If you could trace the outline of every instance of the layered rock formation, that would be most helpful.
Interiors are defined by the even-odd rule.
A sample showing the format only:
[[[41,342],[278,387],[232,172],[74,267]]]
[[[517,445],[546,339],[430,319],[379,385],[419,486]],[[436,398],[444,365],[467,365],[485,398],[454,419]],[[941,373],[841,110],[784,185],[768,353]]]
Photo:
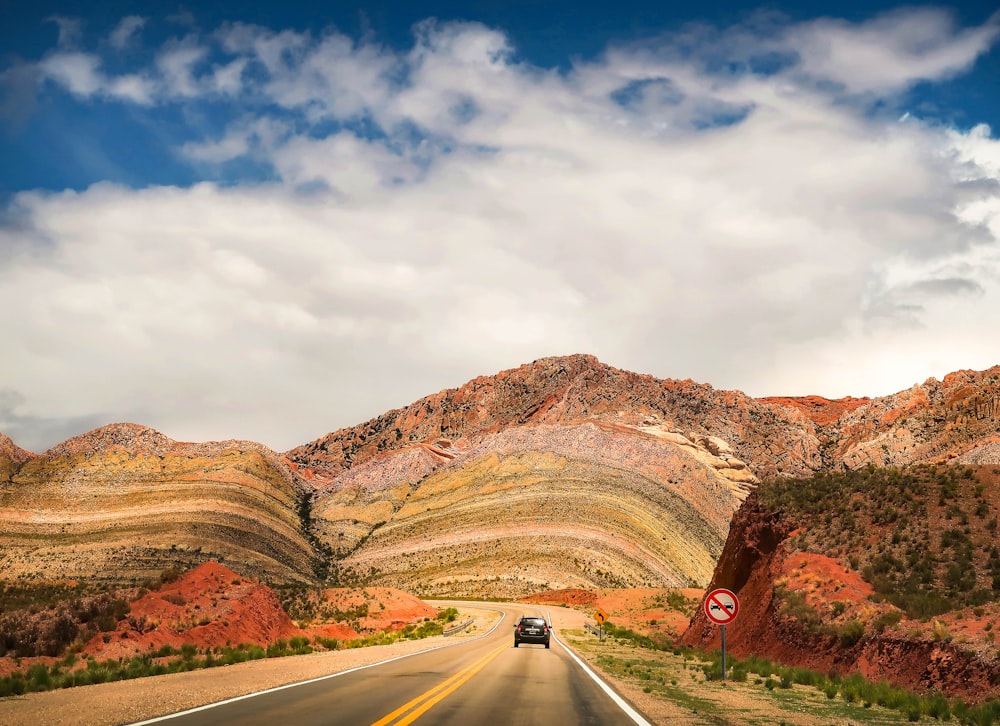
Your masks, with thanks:
[[[8,577],[105,579],[117,582],[148,579],[171,565],[193,565],[211,558],[224,561],[243,574],[280,581],[312,579],[315,555],[297,514],[301,497],[291,472],[278,456],[257,443],[231,441],[200,445],[178,443],[150,429],[133,424],[115,424],[78,436],[34,458],[24,457],[0,479],[0,570]]]
[[[831,400],[815,397],[757,399],[690,381],[663,380],[606,366],[588,355],[544,359],[435,394],[362,424],[334,432],[280,456],[251,441],[184,445],[138,425],[113,425],[79,436],[36,457],[0,435],[0,566],[12,576],[66,577],[101,572],[118,579],[148,576],[170,564],[190,565],[213,558],[245,562],[242,572],[271,580],[310,579],[331,560],[342,576],[442,593],[522,594],[533,587],[705,584],[726,536],[731,516],[759,478],[797,476],[828,469],[957,460],[973,463],[1000,463],[1000,369],[958,372],[885,398]]]
[[[422,593],[510,596],[547,588],[617,586],[683,586],[704,581],[720,550],[729,519],[746,493],[750,475],[740,461],[718,457],[677,433],[641,431],[621,425],[589,422],[576,424],[521,426],[486,436],[478,446],[457,452],[421,479],[384,479],[382,489],[349,487],[318,497],[313,516],[328,542],[338,551],[349,553],[340,566],[369,582],[387,584]],[[411,451],[370,460],[369,466],[388,468],[395,457],[411,457]],[[725,474],[742,473],[743,481],[737,484]]]

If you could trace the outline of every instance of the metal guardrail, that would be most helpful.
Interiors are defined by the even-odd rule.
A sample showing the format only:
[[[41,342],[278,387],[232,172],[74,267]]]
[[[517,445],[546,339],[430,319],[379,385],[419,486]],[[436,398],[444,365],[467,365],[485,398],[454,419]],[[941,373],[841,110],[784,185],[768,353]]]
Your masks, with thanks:
[[[443,635],[448,636],[460,632],[466,628],[474,623],[474,618],[470,618],[464,622],[446,629],[443,631]]]
[[[597,626],[593,625],[589,622],[585,622],[585,629],[592,634],[600,636],[601,630]]]

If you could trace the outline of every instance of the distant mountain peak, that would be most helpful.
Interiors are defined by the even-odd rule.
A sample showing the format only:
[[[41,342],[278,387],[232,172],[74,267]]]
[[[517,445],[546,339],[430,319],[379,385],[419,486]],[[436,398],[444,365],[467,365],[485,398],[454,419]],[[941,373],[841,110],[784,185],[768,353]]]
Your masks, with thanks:
[[[16,445],[11,438],[0,432],[0,457],[6,458],[12,461],[16,464],[21,464],[28,460],[36,457],[35,454]]]
[[[150,455],[166,453],[174,447],[176,442],[152,428],[131,422],[119,422],[106,425],[69,439],[47,450],[43,455],[49,458],[90,454],[108,451],[122,451],[132,454],[145,454]]]

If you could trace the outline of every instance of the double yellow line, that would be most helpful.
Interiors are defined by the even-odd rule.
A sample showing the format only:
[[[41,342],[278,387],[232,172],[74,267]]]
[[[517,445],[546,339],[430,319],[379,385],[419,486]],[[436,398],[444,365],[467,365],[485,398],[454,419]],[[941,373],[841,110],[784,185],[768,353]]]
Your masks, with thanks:
[[[460,671],[442,683],[400,707],[370,726],[387,726],[395,721],[394,726],[406,726],[412,723],[432,707],[452,693],[469,680],[502,652],[508,649],[508,645],[504,644]],[[406,716],[397,721],[394,720],[406,713]]]

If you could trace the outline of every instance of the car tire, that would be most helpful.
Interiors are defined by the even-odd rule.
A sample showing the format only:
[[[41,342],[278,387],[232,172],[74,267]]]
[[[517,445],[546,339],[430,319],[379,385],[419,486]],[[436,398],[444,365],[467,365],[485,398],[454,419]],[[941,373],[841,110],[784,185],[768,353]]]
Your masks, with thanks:
[[[547,640],[545,643],[545,648],[548,649],[550,648],[550,644]]]
[[[519,644],[516,640],[513,647],[516,648],[518,648]]]

